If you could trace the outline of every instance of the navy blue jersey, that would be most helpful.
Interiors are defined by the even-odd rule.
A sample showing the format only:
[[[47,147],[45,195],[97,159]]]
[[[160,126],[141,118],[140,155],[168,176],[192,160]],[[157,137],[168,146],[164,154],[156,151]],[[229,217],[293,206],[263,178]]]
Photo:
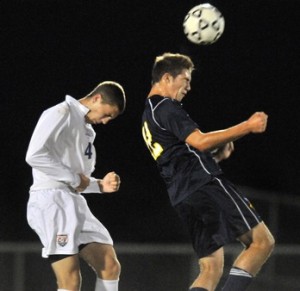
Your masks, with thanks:
[[[182,107],[181,103],[173,99],[156,95],[147,98],[144,112],[142,118],[142,131],[143,137],[148,148],[153,157],[157,162],[160,173],[166,184],[171,203],[172,205],[176,205],[188,196],[196,191],[202,186],[209,182],[216,176],[220,175],[222,171],[209,152],[202,152],[192,147],[185,143],[186,138],[195,130],[200,127],[193,121]]]

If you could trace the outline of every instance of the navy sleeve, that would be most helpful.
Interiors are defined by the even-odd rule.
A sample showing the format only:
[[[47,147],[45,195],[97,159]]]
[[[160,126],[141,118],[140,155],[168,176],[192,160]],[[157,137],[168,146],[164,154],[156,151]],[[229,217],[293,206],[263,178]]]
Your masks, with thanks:
[[[164,102],[155,111],[155,117],[160,126],[166,130],[172,133],[181,141],[185,141],[188,136],[196,129],[199,128],[198,124],[191,119],[186,111],[182,107],[180,103],[176,101],[172,101],[171,99]]]

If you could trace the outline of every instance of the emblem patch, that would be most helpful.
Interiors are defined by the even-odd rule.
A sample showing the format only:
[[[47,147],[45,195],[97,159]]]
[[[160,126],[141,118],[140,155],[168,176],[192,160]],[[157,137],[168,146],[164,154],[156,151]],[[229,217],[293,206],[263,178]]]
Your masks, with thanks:
[[[68,242],[68,235],[64,234],[60,235],[57,235],[56,241],[58,242],[56,243],[62,247],[64,247]]]

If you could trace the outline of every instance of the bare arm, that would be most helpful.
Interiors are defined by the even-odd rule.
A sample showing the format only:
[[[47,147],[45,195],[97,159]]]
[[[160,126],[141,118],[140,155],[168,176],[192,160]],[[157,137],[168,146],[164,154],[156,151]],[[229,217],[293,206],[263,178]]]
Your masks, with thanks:
[[[236,140],[248,134],[253,133],[261,133],[265,131],[267,124],[267,120],[268,116],[263,112],[256,112],[247,120],[236,125],[223,130],[214,131],[206,133],[204,133],[197,129],[186,138],[185,142],[201,151],[207,151],[215,149],[220,147],[226,144]]]

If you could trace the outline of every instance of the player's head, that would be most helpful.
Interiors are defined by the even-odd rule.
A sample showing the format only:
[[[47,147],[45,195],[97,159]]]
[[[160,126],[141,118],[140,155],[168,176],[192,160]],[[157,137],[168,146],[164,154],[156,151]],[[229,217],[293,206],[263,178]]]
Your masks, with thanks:
[[[182,73],[183,70],[187,70],[191,71],[194,69],[194,65],[190,57],[182,54],[176,53],[177,54],[171,53],[164,53],[163,55],[159,56],[156,57],[152,70],[152,84],[159,82],[165,73],[169,74],[174,78],[178,75]]]
[[[102,103],[107,104],[118,107],[119,113],[120,114],[121,114],[125,111],[126,103],[126,98],[125,93],[123,88],[119,83],[112,81],[106,81],[102,82],[93,89],[86,97],[89,98],[95,95],[100,94],[102,98]]]
[[[166,53],[157,57],[153,66],[152,73],[152,86],[150,94],[157,94],[165,96],[176,100],[180,102],[187,94],[191,89],[191,75],[194,68],[194,64],[188,56],[180,54]]]
[[[89,111],[85,116],[87,123],[98,124],[105,124],[115,118],[119,115],[124,112],[126,105],[126,100],[125,93],[122,86],[115,82],[110,81],[106,81],[101,83],[95,88],[84,98],[79,101],[89,109]]]

